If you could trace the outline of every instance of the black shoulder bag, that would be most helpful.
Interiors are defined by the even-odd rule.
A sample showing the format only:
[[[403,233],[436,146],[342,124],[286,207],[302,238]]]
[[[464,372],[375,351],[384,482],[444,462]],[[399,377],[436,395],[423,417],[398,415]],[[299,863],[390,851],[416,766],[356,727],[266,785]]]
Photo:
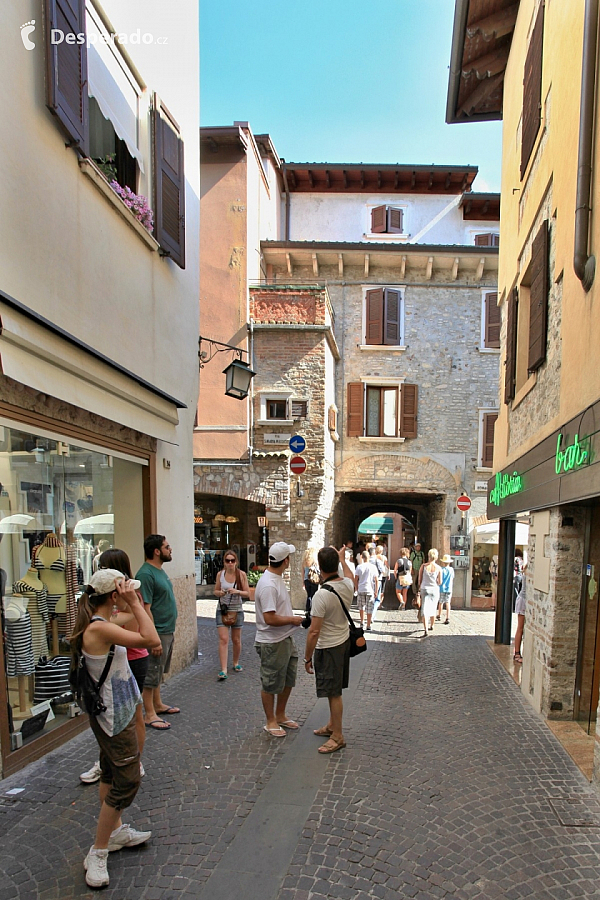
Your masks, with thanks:
[[[364,632],[362,627],[355,624],[350,615],[341,597],[334,588],[327,584],[323,584],[321,588],[335,594],[338,598],[349,624],[350,650],[349,657],[353,657],[367,650],[366,640],[364,636]]]
[[[100,690],[106,679],[115,653],[114,643],[109,650],[105,665],[98,682],[93,679],[88,670],[84,655],[80,654],[77,662],[72,669],[70,675],[70,681],[77,698],[79,705],[88,715],[96,717],[107,710],[100,696]]]

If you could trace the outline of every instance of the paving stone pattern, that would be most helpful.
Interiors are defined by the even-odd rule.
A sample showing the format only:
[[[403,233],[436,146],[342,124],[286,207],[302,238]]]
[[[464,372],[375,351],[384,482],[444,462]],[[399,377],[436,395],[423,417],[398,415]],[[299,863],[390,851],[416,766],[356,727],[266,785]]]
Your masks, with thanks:
[[[600,897],[600,828],[562,826],[550,801],[578,800],[578,811],[597,813],[597,795],[491,653],[478,626],[489,614],[457,613],[451,625],[422,640],[412,611],[379,614],[352,708],[347,709],[345,729],[348,748],[331,756],[287,871],[282,871],[278,900],[309,900],[319,898],[457,898],[461,900]],[[168,683],[163,697],[183,707],[168,733],[149,733],[144,758],[147,771],[138,798],[124,820],[154,833],[147,846],[109,855],[110,886],[102,895],[111,900],[190,900],[197,897],[282,759],[294,753],[295,735],[278,742],[264,735],[258,688],[258,659],[253,648],[251,614],[244,630],[244,672],[217,684],[216,634],[210,617],[199,618],[200,657],[194,666]],[[0,900],[57,900],[94,896],[84,883],[82,860],[92,841],[97,810],[96,787],[79,785],[78,774],[96,759],[94,740],[89,732],[0,784]],[[302,723],[315,705],[313,682],[302,674],[289,709]],[[27,788],[13,803],[5,795],[11,787]]]

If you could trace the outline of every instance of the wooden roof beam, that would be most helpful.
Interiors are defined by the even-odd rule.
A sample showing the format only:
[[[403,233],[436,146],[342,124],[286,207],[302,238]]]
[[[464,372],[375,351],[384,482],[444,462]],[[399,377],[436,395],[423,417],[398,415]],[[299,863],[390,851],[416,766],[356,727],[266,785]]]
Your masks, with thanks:
[[[481,257],[479,261],[476,274],[476,280],[481,281],[483,274],[485,266],[485,261],[486,263],[485,257]]]
[[[285,255],[287,268],[287,272],[290,277],[293,275],[293,268],[290,254],[286,253]]]
[[[456,281],[458,277],[459,259],[457,256],[454,260],[452,268],[452,276],[451,276],[453,281]]]
[[[434,180],[433,172],[430,172],[429,175],[428,186],[428,190],[431,190],[433,186]]]
[[[416,173],[414,169],[411,176],[411,189],[415,190],[416,184]]]
[[[484,79],[466,99],[457,111],[457,115],[463,114],[468,117],[472,115],[476,110],[478,105],[490,96],[493,92],[502,82],[504,77],[503,73],[500,73],[495,76]]]
[[[448,190],[451,184],[451,174],[452,173],[448,172],[445,181],[445,189]]]
[[[326,170],[326,184],[327,188],[330,188],[331,186],[331,180],[330,171],[328,170]]]
[[[344,188],[348,190],[348,175],[347,170],[343,170],[343,178]]]
[[[501,37],[513,31],[515,24],[519,8],[519,3],[516,3],[511,6],[499,11],[476,22],[469,24],[466,29],[468,37],[473,38],[480,32],[485,40]]]
[[[340,277],[343,277],[344,273],[344,265],[343,254],[339,252],[338,257],[338,272]]]
[[[428,282],[432,277],[433,268],[434,256],[429,256],[427,262],[425,278]]]
[[[485,200],[485,201],[482,208],[482,214],[484,215],[488,213],[490,203],[489,198]]]
[[[365,252],[364,263],[364,275],[367,276],[369,275],[370,261],[370,255],[366,253]]]
[[[505,70],[509,54],[510,44],[498,48],[492,52],[465,63],[462,68],[462,75],[465,79],[474,71],[478,80],[493,76]]]
[[[311,189],[314,188],[314,178],[312,170],[307,170],[307,172]]]
[[[377,179],[378,189],[381,189],[382,185],[382,174],[381,170],[378,170],[377,175]]]
[[[399,186],[399,174],[398,170],[395,170],[394,177],[394,189],[397,190]]]
[[[360,176],[360,182],[361,188],[365,188],[365,174],[364,170],[361,169]]]
[[[297,180],[295,170],[292,169],[287,172],[288,176],[292,189],[296,189],[297,185]]]
[[[402,281],[405,277],[406,271],[406,265],[407,259],[406,255],[403,255],[401,260],[400,277]]]
[[[317,278],[319,275],[319,267],[318,258],[316,253],[312,253],[312,263],[313,273]]]

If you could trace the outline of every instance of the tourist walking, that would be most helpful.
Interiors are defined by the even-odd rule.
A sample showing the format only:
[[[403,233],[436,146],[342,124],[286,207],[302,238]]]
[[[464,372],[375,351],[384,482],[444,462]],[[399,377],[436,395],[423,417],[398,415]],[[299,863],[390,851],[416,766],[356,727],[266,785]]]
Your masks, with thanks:
[[[421,566],[418,577],[418,585],[421,598],[420,616],[424,626],[424,636],[428,635],[428,630],[433,631],[435,615],[439,599],[439,593],[442,577],[442,569],[437,563],[438,553],[437,549],[431,548],[428,554],[428,563]]]
[[[418,592],[418,580],[421,567],[425,562],[426,557],[424,552],[421,548],[421,544],[419,542],[415,542],[410,552],[409,557],[412,565],[413,585],[413,597],[415,600]]]
[[[373,618],[375,618],[375,613],[383,601],[384,597],[385,587],[389,574],[389,564],[383,545],[378,544],[376,548],[375,560],[378,571],[378,592],[374,607]]]
[[[453,584],[455,573],[454,569],[451,564],[453,559],[447,554],[442,557],[440,561],[442,568],[442,578],[440,586],[440,592],[436,620],[440,622],[442,609],[446,609],[446,616],[444,622],[445,626],[449,624],[449,620],[451,608],[451,603],[453,588]]]
[[[353,598],[354,584],[353,573],[346,561],[346,548],[325,547],[318,552],[318,561],[321,573],[322,584],[313,599],[311,624],[307,635],[304,662],[306,673],[315,675],[317,697],[327,697],[329,706],[329,719],[326,725],[314,731],[315,735],[328,737],[326,742],[319,747],[318,753],[328,754],[347,747],[342,728],[343,707],[342,694],[349,682],[350,639],[348,619],[341,604],[349,611]],[[338,568],[341,564],[343,573],[341,577]]]
[[[180,713],[180,708],[162,702],[160,690],[164,675],[170,671],[175,629],[178,612],[171,581],[163,569],[163,564],[172,561],[172,550],[164,535],[153,534],[148,536],[144,542],[145,562],[135,575],[140,580],[142,596],[148,612],[152,619],[159,637],[161,648],[151,648],[142,696],[144,704],[146,726],[156,730],[167,730],[172,726],[160,716]]]
[[[122,822],[120,813],[133,802],[140,785],[140,757],[136,727],[136,707],[141,701],[139,689],[127,661],[126,648],[151,648],[159,643],[159,637],[133,582],[125,579],[123,573],[112,569],[99,569],[92,577],[79,601],[76,626],[70,639],[75,666],[79,668],[82,657],[90,677],[100,686],[99,692],[102,710],[89,716],[90,726],[99,745],[101,774],[99,793],[101,805],[95,840],[84,861],[86,884],[97,889],[109,884],[107,861],[109,852],[139,845],[151,838],[151,831],[141,832]],[[122,612],[132,613],[140,632],[130,631],[110,621],[115,603]]]
[[[517,597],[515,605],[515,612],[517,613],[518,619],[514,642],[514,662],[522,665],[523,659],[521,652],[521,647],[523,635],[526,609],[526,573],[527,565],[523,567],[521,588]]]
[[[275,542],[269,550],[269,564],[257,584],[255,595],[256,619],[256,639],[255,648],[260,658],[261,698],[266,718],[265,730],[271,737],[282,738],[286,736],[285,729],[296,730],[300,725],[286,715],[286,705],[297,678],[298,654],[293,635],[302,622],[304,617],[294,615],[290,596],[282,577],[289,564],[290,555],[295,552],[295,546],[282,542]]]
[[[223,681],[227,679],[227,668],[229,638],[231,634],[233,672],[238,673],[242,671],[242,667],[240,663],[242,627],[244,623],[243,600],[250,597],[247,575],[240,569],[237,554],[231,550],[226,550],[223,556],[224,568],[218,572],[214,592],[218,600],[215,617],[215,622],[218,634],[219,644],[218,650],[221,669],[218,674],[218,680]]]
[[[319,588],[320,574],[317,559],[317,550],[313,547],[308,547],[303,556],[303,582],[307,597],[305,607],[306,614],[310,614],[312,598]]]
[[[359,613],[361,625],[363,624],[364,615],[366,614],[366,630],[370,632],[374,602],[378,586],[378,573],[376,567],[369,562],[369,553],[365,549],[360,555],[361,560],[360,564],[356,567],[354,578],[354,585],[358,595],[358,599]]]
[[[412,571],[412,564],[409,558],[409,549],[405,547],[401,549],[400,556],[396,562],[394,569],[395,586],[396,594],[399,604],[399,608],[402,610],[406,608],[408,591],[409,586],[413,584]]]

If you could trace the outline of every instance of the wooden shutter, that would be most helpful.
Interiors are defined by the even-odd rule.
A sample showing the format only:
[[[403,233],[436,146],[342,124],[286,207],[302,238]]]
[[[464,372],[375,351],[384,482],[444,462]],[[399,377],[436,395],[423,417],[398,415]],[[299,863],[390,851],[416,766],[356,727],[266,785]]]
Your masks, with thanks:
[[[383,343],[387,345],[400,345],[400,325],[401,303],[401,295],[399,291],[389,289],[385,289],[384,318],[385,318]]]
[[[161,247],[164,254],[169,256],[180,268],[185,268],[185,197],[184,152],[183,142],[173,124],[168,113],[162,104],[158,110],[158,101],[152,112],[155,185],[155,236]]]
[[[523,88],[522,133],[520,174],[523,179],[535,142],[541,122],[543,34],[544,24],[544,4],[542,3],[539,9],[535,25],[533,29],[525,62]]]
[[[371,214],[371,233],[385,233],[387,225],[386,206],[380,206],[372,209]]]
[[[88,126],[88,87],[85,9],[85,0],[45,0],[45,25],[47,84],[47,106],[58,119],[71,142],[83,156],[88,154],[89,131]],[[65,34],[85,35],[82,43],[67,44],[66,40],[54,45],[51,41],[52,29],[59,29]]]
[[[545,219],[533,242],[532,249],[530,297],[529,343],[528,362],[528,372],[538,370],[546,358],[549,281],[549,244],[548,223]]]
[[[499,233],[494,233],[491,235],[492,239],[491,246],[497,248],[499,247]]]
[[[398,208],[390,207],[387,210],[387,233],[402,233],[403,229],[403,210]]]
[[[485,326],[484,335],[485,333],[484,346],[487,348],[492,348],[496,349],[500,348],[501,311],[497,303],[497,292],[485,294]]]
[[[400,437],[409,438],[417,438],[417,433],[418,390],[418,386],[413,384],[402,384],[400,392]]]
[[[364,396],[364,390],[363,383],[349,383],[347,386],[347,432],[348,436],[363,436],[364,427],[363,420]]]
[[[304,400],[293,400],[291,406],[292,404],[292,419],[303,418],[307,416],[308,405],[308,401]]]
[[[475,235],[475,239],[474,242],[475,246],[486,247],[492,246],[492,234],[488,233]]]
[[[505,382],[504,401],[507,405],[515,396],[516,364],[516,351],[517,331],[518,309],[518,291],[516,286],[512,291],[508,300],[507,315],[507,330],[506,347],[505,370]]]
[[[494,438],[495,424],[498,417],[498,413],[491,413],[489,414],[484,414],[483,420],[483,435],[482,458],[482,467],[493,468],[493,456]]]
[[[366,344],[371,345],[381,345],[383,341],[384,301],[384,289],[371,290],[366,292]]]

